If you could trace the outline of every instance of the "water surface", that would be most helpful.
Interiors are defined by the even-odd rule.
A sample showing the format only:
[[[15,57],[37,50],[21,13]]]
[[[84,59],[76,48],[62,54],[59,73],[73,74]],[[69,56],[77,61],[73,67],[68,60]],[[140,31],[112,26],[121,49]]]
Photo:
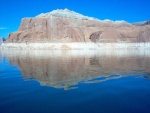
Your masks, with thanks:
[[[150,113],[150,97],[150,51],[146,50],[103,50],[99,51],[91,50],[86,51],[80,50],[68,50],[64,51],[56,50],[1,50],[0,53],[0,113],[26,113],[30,112],[35,113],[89,113],[111,113]]]

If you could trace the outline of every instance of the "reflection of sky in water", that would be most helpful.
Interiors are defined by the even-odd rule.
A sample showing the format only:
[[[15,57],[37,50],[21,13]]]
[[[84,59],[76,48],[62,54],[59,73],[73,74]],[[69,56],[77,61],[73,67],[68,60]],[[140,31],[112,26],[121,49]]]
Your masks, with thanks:
[[[51,86],[57,88],[72,89],[77,88],[77,86],[78,82],[89,83],[103,82],[109,80],[123,78],[129,76],[142,76],[145,78],[149,78],[148,74],[146,74],[146,73],[150,73],[150,52],[145,50],[99,50],[101,51],[89,50],[85,51],[81,50],[68,50],[64,51],[58,50],[16,50],[7,51],[6,50],[1,52],[1,59],[5,57],[7,57],[11,65],[13,65],[18,66],[21,72],[25,79],[30,79],[32,78],[38,81],[39,81],[42,86]],[[145,77],[141,74],[145,73]]]

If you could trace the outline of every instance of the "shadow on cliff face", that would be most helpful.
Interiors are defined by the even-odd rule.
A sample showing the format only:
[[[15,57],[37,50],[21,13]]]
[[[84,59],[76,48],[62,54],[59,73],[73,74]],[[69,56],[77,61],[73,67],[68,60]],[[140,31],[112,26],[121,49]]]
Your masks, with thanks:
[[[135,76],[139,75],[142,76],[141,73],[150,73],[150,68],[149,70],[150,64],[150,52],[146,51],[127,50],[125,51],[118,50],[96,51],[90,50],[92,51],[74,50],[63,51],[57,50],[53,51],[49,50],[34,50],[30,51],[26,50],[13,50],[11,51],[0,51],[4,54],[0,54],[4,57],[7,57],[9,60],[11,65],[17,65],[22,73],[23,76],[27,79],[33,78],[40,82],[41,85],[51,86],[51,87],[68,89],[72,88],[76,88],[76,86],[79,82],[90,83],[101,82],[109,80],[116,79],[129,76]],[[150,77],[146,74],[147,75],[143,77],[145,78],[149,78]],[[75,87],[70,87],[73,86]]]
[[[91,34],[89,39],[93,42],[95,43],[98,42],[99,38],[100,40],[100,36],[102,32],[103,31],[99,31]]]

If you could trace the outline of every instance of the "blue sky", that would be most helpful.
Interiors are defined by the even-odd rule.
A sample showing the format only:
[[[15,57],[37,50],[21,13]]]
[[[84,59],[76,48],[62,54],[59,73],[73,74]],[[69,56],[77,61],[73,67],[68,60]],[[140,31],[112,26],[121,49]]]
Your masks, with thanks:
[[[56,9],[62,9],[67,8],[71,10],[73,10],[84,15],[89,16],[95,17],[102,20],[104,19],[117,20],[123,20],[127,21],[131,23],[140,21],[149,20],[150,18],[150,13],[149,15],[150,7],[150,0],[73,0],[24,0],[0,0],[0,37],[7,37],[10,32],[12,32],[17,31],[20,24],[21,19],[25,17],[33,17],[41,13],[44,13],[49,12]]]

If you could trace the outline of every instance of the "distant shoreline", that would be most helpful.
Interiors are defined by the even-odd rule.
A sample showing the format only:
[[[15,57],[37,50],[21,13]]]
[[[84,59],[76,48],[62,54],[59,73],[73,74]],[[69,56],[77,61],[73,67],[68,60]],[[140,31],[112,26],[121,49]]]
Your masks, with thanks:
[[[23,43],[3,43],[0,47],[2,49],[72,49],[70,50],[75,49],[85,49],[83,50],[90,49],[95,49],[93,50],[102,49],[150,49],[150,43],[27,43],[29,44]]]

